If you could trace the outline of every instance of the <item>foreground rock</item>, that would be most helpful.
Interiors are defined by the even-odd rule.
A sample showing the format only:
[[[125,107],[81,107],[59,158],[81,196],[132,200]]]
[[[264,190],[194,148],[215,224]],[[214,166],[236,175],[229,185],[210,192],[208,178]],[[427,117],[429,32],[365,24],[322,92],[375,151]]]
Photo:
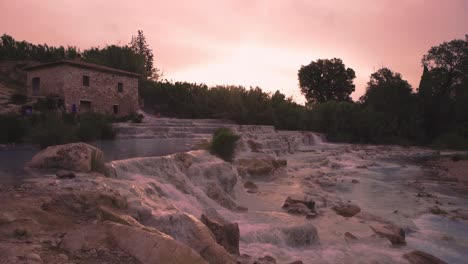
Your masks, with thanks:
[[[278,170],[286,166],[287,165],[287,161],[283,159],[278,159],[268,155],[264,156],[243,158],[239,158],[234,162],[237,167],[240,175],[245,177],[246,176],[255,177],[264,176],[268,176],[274,173]]]
[[[275,264],[277,263],[275,258],[272,257],[268,255],[265,256],[261,258],[260,258],[253,263],[255,264]]]
[[[249,193],[257,193],[258,191],[258,186],[254,183],[252,181],[248,181],[244,183],[244,188],[248,190],[246,191]]]
[[[60,247],[72,255],[82,251],[89,251],[90,249],[97,248],[107,245],[108,247],[117,246],[137,259],[142,263],[181,263],[207,263],[204,259],[190,248],[179,243],[170,237],[154,229],[146,229],[129,226],[107,221],[96,226],[91,226],[69,232],[64,238]]]
[[[369,227],[378,235],[386,238],[394,245],[404,245],[406,244],[405,237],[405,232],[402,228],[395,225],[382,225],[380,226],[374,225]]]
[[[224,247],[228,252],[232,254],[238,255],[240,254],[239,249],[239,243],[240,235],[239,228],[237,223],[228,223],[222,219],[206,216],[204,213],[201,217],[201,221],[211,230],[215,237],[217,243]]]
[[[286,210],[287,210],[288,213],[293,214],[309,216],[316,215],[315,208],[315,202],[312,200],[306,198],[302,199],[297,198],[293,198],[290,196],[288,196],[284,203],[285,204],[281,207]]]
[[[352,217],[357,214],[361,211],[360,207],[354,204],[350,203],[342,203],[344,204],[340,204],[333,207],[332,208],[337,214],[342,216],[345,217]]]
[[[358,238],[356,236],[349,232],[347,232],[344,234],[345,240],[358,240]]]
[[[77,172],[89,172],[97,169],[96,166],[103,166],[103,155],[102,151],[95,147],[84,143],[72,143],[63,145],[53,146],[41,151],[33,157],[31,161],[26,164],[26,167],[42,169],[58,169],[69,170]]]
[[[72,179],[76,177],[76,174],[74,172],[63,170],[61,170],[56,173],[56,177],[59,179]]]
[[[199,220],[193,216],[182,212],[176,212],[172,213],[165,213],[164,215],[152,217],[145,222],[146,225],[153,227],[164,233],[169,235],[179,242],[191,247],[208,262],[213,264],[218,263],[220,264],[235,263],[234,259],[221,245],[217,243],[213,234],[208,227]]]
[[[411,264],[447,264],[447,263],[431,255],[421,251],[412,251],[412,252],[404,254],[403,257],[408,260]]]

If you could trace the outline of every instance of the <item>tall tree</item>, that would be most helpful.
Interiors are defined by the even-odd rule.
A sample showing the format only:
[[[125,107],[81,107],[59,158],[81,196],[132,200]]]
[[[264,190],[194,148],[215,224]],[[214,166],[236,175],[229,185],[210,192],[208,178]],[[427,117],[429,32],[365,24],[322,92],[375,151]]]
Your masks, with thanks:
[[[151,79],[157,80],[159,79],[161,74],[160,73],[159,69],[155,68],[154,67],[154,55],[152,51],[146,41],[146,38],[142,30],[138,30],[137,35],[132,37],[130,44],[131,47],[134,52],[144,57],[145,67],[145,77]]]
[[[313,61],[308,65],[301,67],[298,73],[299,84],[301,92],[305,96],[308,103],[322,103],[328,101],[351,101],[350,95],[355,89],[355,85],[353,84],[353,80],[356,76],[354,70],[350,68],[346,68],[341,59],[337,58],[331,59],[320,59],[316,61]]]
[[[456,39],[430,48],[427,54],[423,57],[422,62],[424,70],[418,91],[421,107],[423,109],[425,118],[425,129],[429,132],[431,137],[436,137],[446,133],[453,133],[454,128],[461,123],[466,123],[468,119],[468,115],[465,111],[460,112],[458,109],[463,109],[463,105],[468,104],[466,95],[468,92],[468,35],[463,39]],[[468,137],[468,133],[464,132],[463,133]]]

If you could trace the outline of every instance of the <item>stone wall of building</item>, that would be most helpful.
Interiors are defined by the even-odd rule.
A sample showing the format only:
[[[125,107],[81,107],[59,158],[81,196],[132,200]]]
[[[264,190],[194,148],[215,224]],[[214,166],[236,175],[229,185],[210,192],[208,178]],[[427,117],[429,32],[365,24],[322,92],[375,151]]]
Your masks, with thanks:
[[[64,99],[66,111],[70,112],[74,103],[80,112],[80,101],[87,101],[91,102],[91,111],[101,113],[110,114],[114,114],[114,106],[118,106],[118,116],[125,116],[134,113],[139,109],[138,102],[138,78],[133,76],[111,73],[68,65],[58,65],[56,66],[32,70],[28,71],[27,84],[28,96],[32,95],[32,78],[37,77],[41,77],[40,92],[40,96],[54,95],[58,95]],[[89,86],[83,86],[83,76],[89,76]],[[118,93],[118,83],[122,83],[123,87],[123,91]]]
[[[118,105],[119,115],[127,115],[134,113],[138,110],[138,78],[124,75],[102,72],[90,69],[80,68],[67,65],[63,66],[64,90],[65,105],[68,112],[74,103],[79,109],[80,101],[91,101],[91,110],[94,112],[113,114],[114,105]],[[89,86],[83,86],[83,76],[89,76]],[[123,91],[118,93],[118,83],[123,83]]]
[[[52,66],[54,67],[49,67],[35,70],[27,72],[27,84],[26,88],[28,97],[33,96],[32,81],[33,78],[38,77],[40,78],[40,87],[37,96],[45,96],[56,95],[60,96],[64,94],[62,89],[64,85],[64,81],[63,74],[64,69],[60,66]]]

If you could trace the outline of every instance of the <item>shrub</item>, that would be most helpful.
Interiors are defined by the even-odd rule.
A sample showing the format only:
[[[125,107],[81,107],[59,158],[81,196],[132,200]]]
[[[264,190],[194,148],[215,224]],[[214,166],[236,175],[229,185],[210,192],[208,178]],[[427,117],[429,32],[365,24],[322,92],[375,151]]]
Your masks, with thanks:
[[[79,124],[77,132],[77,136],[84,141],[90,141],[98,139],[111,139],[115,138],[115,133],[112,127],[111,120],[104,115],[95,113],[85,113],[80,115],[79,120]]]
[[[0,115],[0,143],[12,143],[17,142],[22,140],[26,133],[26,126],[25,122],[22,117],[18,115],[13,113],[5,114]]]
[[[27,101],[27,96],[21,93],[16,92],[12,94],[10,98],[11,103],[18,105],[21,105],[26,103]]]
[[[32,142],[38,144],[42,147],[46,147],[54,145],[64,144],[73,142],[77,142],[80,140],[76,135],[76,129],[74,126],[65,124],[58,113],[48,113],[41,116],[39,120],[36,125],[31,128],[31,138]]]
[[[132,123],[141,123],[144,117],[142,114],[134,114],[132,115],[131,115],[130,119]]]
[[[460,135],[456,133],[447,133],[440,136],[433,140],[432,145],[434,147],[440,149],[446,148],[451,149],[457,149],[459,150],[468,149],[468,139],[467,139]]]
[[[232,161],[235,153],[235,149],[236,143],[240,137],[232,132],[229,128],[220,128],[214,132],[210,148],[211,152],[226,161]]]

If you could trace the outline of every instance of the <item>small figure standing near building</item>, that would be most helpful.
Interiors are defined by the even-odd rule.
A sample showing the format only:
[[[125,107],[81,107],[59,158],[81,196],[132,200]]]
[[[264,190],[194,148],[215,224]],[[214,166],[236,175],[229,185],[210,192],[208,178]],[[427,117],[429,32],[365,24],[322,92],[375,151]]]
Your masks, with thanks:
[[[77,109],[76,105],[74,103],[71,108],[71,110],[72,116],[74,121],[76,121]]]

